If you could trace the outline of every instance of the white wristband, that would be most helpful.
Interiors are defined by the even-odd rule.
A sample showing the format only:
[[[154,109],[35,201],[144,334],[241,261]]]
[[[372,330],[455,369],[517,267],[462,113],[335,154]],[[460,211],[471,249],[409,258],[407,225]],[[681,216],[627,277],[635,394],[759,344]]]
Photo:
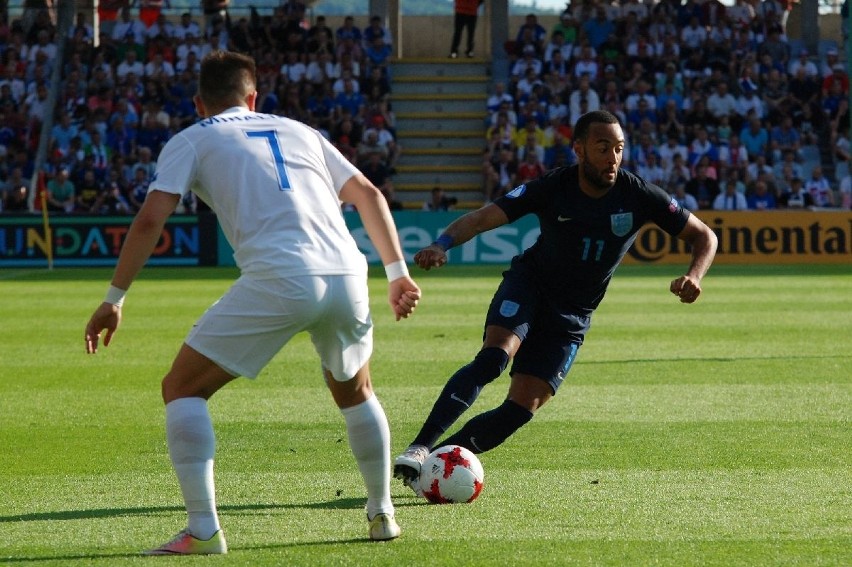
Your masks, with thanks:
[[[110,285],[107,293],[104,302],[112,304],[118,307],[122,307],[126,294],[126,290],[123,290],[112,285]]]
[[[409,275],[408,269],[404,260],[401,260],[384,266],[388,281],[391,282],[402,277],[405,277]]]

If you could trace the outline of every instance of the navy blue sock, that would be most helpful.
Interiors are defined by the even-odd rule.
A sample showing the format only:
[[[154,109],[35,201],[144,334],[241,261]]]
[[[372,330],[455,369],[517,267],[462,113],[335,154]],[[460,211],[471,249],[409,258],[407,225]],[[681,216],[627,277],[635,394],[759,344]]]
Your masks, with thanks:
[[[500,445],[517,430],[532,419],[533,413],[509,399],[496,408],[478,415],[473,418],[464,425],[462,429],[439,444],[439,446],[450,445],[460,445],[478,454],[488,451]]]
[[[472,362],[458,370],[448,381],[435,403],[423,426],[412,444],[427,446],[431,449],[437,440],[474,402],[484,386],[498,378],[508,364],[508,354],[500,348],[490,347],[481,350]]]

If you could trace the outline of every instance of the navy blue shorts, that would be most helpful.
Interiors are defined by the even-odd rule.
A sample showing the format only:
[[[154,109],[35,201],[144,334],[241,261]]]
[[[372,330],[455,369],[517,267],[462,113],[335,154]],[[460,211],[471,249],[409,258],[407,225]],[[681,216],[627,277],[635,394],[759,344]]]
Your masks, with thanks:
[[[523,341],[514,359],[510,373],[529,374],[548,382],[555,394],[568,372],[590,326],[590,316],[557,312],[535,284],[532,278],[516,269],[511,269],[503,273],[504,277],[493,298],[486,317],[486,325],[496,325],[510,330]]]

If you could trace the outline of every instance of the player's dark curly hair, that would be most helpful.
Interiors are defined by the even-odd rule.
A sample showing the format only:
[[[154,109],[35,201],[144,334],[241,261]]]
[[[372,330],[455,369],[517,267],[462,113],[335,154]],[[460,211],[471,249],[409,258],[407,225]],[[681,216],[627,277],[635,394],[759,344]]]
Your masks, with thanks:
[[[593,123],[620,124],[618,118],[613,114],[605,110],[590,111],[580,117],[577,121],[574,127],[574,140],[583,143],[588,136],[590,127]]]
[[[214,50],[204,57],[201,63],[199,82],[199,94],[206,105],[219,106],[227,106],[239,103],[256,89],[256,64],[253,58],[238,53],[219,50]]]

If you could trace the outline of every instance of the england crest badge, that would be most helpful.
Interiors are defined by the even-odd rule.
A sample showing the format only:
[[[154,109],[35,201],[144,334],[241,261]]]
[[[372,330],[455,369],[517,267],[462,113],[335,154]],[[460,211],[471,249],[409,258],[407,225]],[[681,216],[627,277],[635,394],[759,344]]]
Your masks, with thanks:
[[[614,235],[621,237],[627,235],[631,230],[633,226],[633,216],[631,212],[626,213],[611,214],[611,228]]]

